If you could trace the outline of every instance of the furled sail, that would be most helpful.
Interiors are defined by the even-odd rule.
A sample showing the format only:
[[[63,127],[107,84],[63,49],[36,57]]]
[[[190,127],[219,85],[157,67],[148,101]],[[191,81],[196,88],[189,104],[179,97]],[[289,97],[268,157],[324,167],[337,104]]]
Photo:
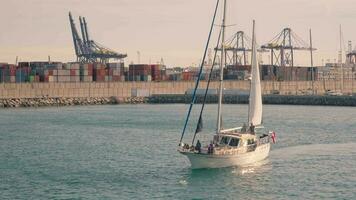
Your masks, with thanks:
[[[200,116],[199,119],[196,129],[195,134],[198,134],[196,133],[202,132],[203,128],[203,123],[202,116]]]
[[[249,124],[252,124],[251,123],[255,126],[263,124],[262,123],[262,103],[261,84],[260,77],[259,64],[257,61],[256,37],[255,34],[255,23],[253,20],[253,30],[252,47],[252,51],[251,72],[251,83],[250,87],[249,108]]]

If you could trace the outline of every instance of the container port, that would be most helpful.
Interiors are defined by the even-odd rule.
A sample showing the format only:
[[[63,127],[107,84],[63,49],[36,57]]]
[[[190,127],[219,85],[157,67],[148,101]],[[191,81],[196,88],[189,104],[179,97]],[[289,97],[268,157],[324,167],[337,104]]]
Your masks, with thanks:
[[[92,39],[88,31],[89,27],[85,17],[79,17],[79,29],[77,29],[73,16],[69,12],[70,29],[76,58],[75,62],[66,62],[44,61],[21,61],[14,64],[6,63],[0,63],[0,98],[37,98],[48,97],[52,98],[81,97],[145,97],[155,95],[175,94],[179,95],[192,93],[194,83],[198,78],[204,82],[198,93],[203,93],[206,82],[211,75],[212,87],[208,92],[209,96],[215,94],[220,73],[216,66],[220,63],[213,63],[212,54],[222,50],[218,48],[210,49],[209,58],[204,64],[204,70],[199,78],[199,67],[185,66],[180,67],[172,66],[167,66],[163,63],[163,59],[155,64],[147,64],[138,62],[127,65],[124,60],[128,54],[119,53],[100,44]],[[349,47],[344,59],[339,51],[339,62],[328,62],[320,66],[314,66],[313,59],[313,52],[317,50],[312,44],[312,35],[310,30],[309,42],[306,42],[290,28],[285,28],[271,40],[258,47],[259,57],[265,54],[269,55],[269,61],[264,64],[260,58],[260,72],[263,83],[263,91],[265,95],[271,94],[292,95],[351,95],[355,93],[356,67],[356,50],[353,50],[351,41],[348,42]],[[238,95],[245,94],[248,87],[251,69],[250,61],[251,47],[251,38],[243,31],[236,31],[227,41],[226,53],[227,57],[227,64],[223,71],[223,76],[226,81],[224,92],[228,95]],[[299,51],[304,51],[310,54],[310,64],[305,66],[297,66],[295,60]]]

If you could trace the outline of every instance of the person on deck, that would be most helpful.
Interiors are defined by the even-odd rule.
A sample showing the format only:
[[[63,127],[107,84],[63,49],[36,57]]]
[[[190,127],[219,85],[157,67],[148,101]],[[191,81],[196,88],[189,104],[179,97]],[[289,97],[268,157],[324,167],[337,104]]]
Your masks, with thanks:
[[[213,154],[213,150],[214,148],[212,140],[208,147],[208,154]]]
[[[251,135],[252,134],[256,133],[255,132],[255,125],[254,127],[253,123],[251,123],[250,128]]]
[[[247,127],[246,123],[243,123],[243,125],[241,129],[241,132],[244,133],[247,131]]]

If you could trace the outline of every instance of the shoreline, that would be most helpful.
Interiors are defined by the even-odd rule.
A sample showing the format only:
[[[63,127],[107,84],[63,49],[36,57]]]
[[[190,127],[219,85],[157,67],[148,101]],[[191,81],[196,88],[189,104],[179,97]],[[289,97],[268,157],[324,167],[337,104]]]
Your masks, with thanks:
[[[154,95],[149,97],[53,97],[31,98],[12,98],[0,99],[0,108],[23,108],[46,107],[82,106],[95,105],[107,105],[130,104],[190,104],[192,96],[190,95]],[[356,96],[315,96],[307,95],[309,96],[281,95],[263,95],[263,104],[268,105],[300,105],[323,106],[341,106],[356,107]],[[223,100],[224,104],[248,104],[248,95],[226,95]],[[208,95],[206,103],[209,104],[213,104],[217,103],[217,95]],[[196,101],[197,104],[202,104],[204,97],[198,94]]]

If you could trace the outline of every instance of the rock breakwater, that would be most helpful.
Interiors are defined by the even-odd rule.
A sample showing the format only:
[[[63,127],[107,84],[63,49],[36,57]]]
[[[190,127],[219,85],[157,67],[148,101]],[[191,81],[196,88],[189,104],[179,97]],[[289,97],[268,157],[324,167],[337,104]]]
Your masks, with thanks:
[[[0,108],[36,107],[63,106],[107,105],[120,104],[174,104],[172,103],[189,104],[193,96],[189,95],[154,95],[150,97],[98,97],[76,98],[65,98],[61,97],[55,98],[49,98],[45,97],[41,98],[22,98],[0,99]],[[263,103],[266,104],[291,105],[310,105],[333,106],[356,106],[356,96],[304,96],[282,95],[265,95],[263,98]],[[225,95],[223,102],[226,104],[247,104],[249,99],[248,95]],[[210,104],[217,103],[218,99],[216,95],[211,95],[207,97],[207,103]],[[202,96],[197,96],[196,103],[203,103],[204,97]]]
[[[55,98],[48,98],[44,97],[42,98],[24,98],[20,99],[16,98],[8,99],[0,99],[0,108],[8,108],[29,107],[38,107],[59,106],[66,106],[87,105],[100,105],[113,104],[117,104],[118,102],[117,98],[109,97],[99,97],[77,98],[61,98],[63,97]]]

